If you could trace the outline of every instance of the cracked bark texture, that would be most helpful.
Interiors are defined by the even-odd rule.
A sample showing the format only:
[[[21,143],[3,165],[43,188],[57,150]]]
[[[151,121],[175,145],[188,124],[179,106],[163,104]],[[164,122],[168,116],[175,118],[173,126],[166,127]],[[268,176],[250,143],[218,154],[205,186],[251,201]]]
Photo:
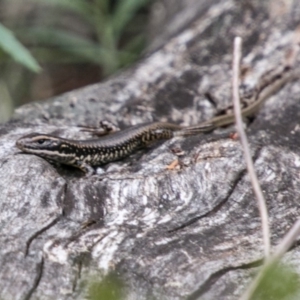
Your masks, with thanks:
[[[247,85],[253,86],[265,71],[277,66],[285,55],[300,20],[300,1],[244,1],[216,0],[212,1],[177,1],[182,4],[165,27],[180,19],[176,32],[161,31],[157,36],[157,41],[164,37],[164,45],[132,68],[105,82],[74,91],[46,101],[17,108],[13,120],[0,126],[0,299],[82,299],[88,296],[87,283],[92,275],[100,280],[113,271],[124,283],[124,299],[237,299],[247,285],[260,264],[263,255],[261,225],[256,203],[245,167],[242,151],[239,142],[228,138],[228,132],[234,128],[221,129],[206,135],[174,139],[151,147],[128,158],[97,169],[98,175],[86,179],[79,170],[50,163],[36,156],[22,154],[15,148],[15,140],[30,132],[50,133],[69,138],[90,138],[87,134],[79,131],[78,125],[95,125],[100,120],[107,119],[123,127],[150,121],[168,121],[184,125],[196,124],[212,117],[231,103],[231,78],[232,42],[235,35],[243,36],[243,64],[250,68],[245,80]],[[267,201],[272,237],[272,245],[276,245],[298,217],[300,209],[299,102],[300,88],[299,79],[287,84],[267,102],[247,129],[256,170]],[[185,155],[179,157],[181,168],[172,170],[165,168],[178,157],[172,152],[172,148],[181,148]],[[299,273],[299,248],[297,243],[287,255]]]

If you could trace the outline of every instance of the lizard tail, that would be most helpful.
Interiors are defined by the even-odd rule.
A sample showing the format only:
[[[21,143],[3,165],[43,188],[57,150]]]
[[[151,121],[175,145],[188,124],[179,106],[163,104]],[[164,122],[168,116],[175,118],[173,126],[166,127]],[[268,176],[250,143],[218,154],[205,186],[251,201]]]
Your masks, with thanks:
[[[198,125],[187,127],[182,128],[177,131],[174,132],[174,136],[185,136],[196,135],[202,133],[206,133],[212,131],[214,128],[215,130],[215,125],[212,123],[204,123]]]

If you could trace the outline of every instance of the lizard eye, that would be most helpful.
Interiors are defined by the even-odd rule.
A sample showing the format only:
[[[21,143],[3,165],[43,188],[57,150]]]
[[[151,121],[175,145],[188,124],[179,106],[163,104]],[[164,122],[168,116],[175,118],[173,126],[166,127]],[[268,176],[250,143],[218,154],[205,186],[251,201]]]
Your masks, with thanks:
[[[38,144],[43,144],[45,141],[45,139],[40,139],[36,142],[38,142]]]

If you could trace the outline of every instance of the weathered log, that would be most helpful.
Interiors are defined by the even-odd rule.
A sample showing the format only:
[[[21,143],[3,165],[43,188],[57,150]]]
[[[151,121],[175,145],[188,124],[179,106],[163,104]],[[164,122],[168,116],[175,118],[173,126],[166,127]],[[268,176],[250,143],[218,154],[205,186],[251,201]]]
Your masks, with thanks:
[[[236,35],[243,36],[243,63],[251,72],[245,75],[247,84],[252,87],[266,70],[276,67],[284,57],[292,42],[300,17],[300,1],[244,1],[216,0],[209,6],[191,2],[197,14],[187,21],[165,44],[134,67],[103,83],[86,87],[40,103],[27,105],[17,109],[12,120],[0,127],[0,266],[0,299],[81,299],[87,295],[87,284],[92,275],[100,281],[112,271],[122,280],[125,292],[124,299],[236,299],[247,285],[253,272],[263,257],[261,223],[239,142],[229,138],[227,129],[196,137],[178,138],[159,144],[121,161],[115,162],[98,169],[98,175],[87,178],[74,168],[52,164],[36,156],[21,154],[14,142],[21,136],[31,132],[49,133],[71,138],[89,138],[87,134],[79,131],[78,125],[95,125],[100,120],[109,120],[123,127],[150,121],[168,121],[185,125],[192,125],[208,119],[231,104],[231,76],[232,42]],[[299,102],[299,79],[287,84],[275,95],[270,98],[250,125],[248,131],[256,170],[267,201],[273,245],[277,244],[298,217],[300,209]],[[297,246],[288,253],[295,260],[299,254]],[[180,162],[179,168],[166,168],[177,158]],[[172,148],[183,149],[183,157],[177,157]],[[187,10],[181,12],[183,20]]]

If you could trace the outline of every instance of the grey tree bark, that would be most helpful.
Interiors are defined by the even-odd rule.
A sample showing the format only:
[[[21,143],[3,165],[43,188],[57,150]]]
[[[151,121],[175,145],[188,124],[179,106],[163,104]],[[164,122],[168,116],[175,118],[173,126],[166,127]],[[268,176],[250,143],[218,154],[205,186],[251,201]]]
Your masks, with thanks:
[[[238,35],[243,37],[243,64],[250,70],[246,76],[246,85],[253,86],[265,71],[277,66],[291,43],[300,19],[300,2],[287,0],[249,1],[217,0],[212,1],[190,1],[187,7],[181,1],[181,8],[165,26],[176,23],[177,32],[162,31],[153,42],[152,52],[134,67],[105,82],[83,88],[43,102],[27,105],[17,109],[12,120],[0,126],[0,299],[82,299],[88,296],[88,281],[95,277],[100,281],[108,274],[114,273],[123,283],[123,299],[237,299],[251,279],[263,257],[261,224],[255,198],[247,175],[241,147],[238,141],[229,138],[228,131],[234,131],[233,127],[202,136],[174,139],[151,147],[121,161],[111,163],[97,170],[98,175],[86,179],[78,169],[52,164],[36,156],[22,154],[15,148],[15,140],[30,132],[50,133],[69,138],[90,138],[87,134],[79,131],[78,125],[95,125],[100,120],[109,120],[123,127],[150,121],[168,121],[189,126],[209,119],[231,104],[231,67],[233,38]],[[298,217],[300,209],[299,95],[300,91],[299,79],[287,84],[275,95],[270,98],[247,129],[257,173],[267,201],[273,245],[277,244]],[[300,273],[297,262],[300,252],[297,243],[287,255]],[[176,168],[167,168],[176,158],[180,163]],[[174,148],[182,150],[183,156],[177,157]]]

